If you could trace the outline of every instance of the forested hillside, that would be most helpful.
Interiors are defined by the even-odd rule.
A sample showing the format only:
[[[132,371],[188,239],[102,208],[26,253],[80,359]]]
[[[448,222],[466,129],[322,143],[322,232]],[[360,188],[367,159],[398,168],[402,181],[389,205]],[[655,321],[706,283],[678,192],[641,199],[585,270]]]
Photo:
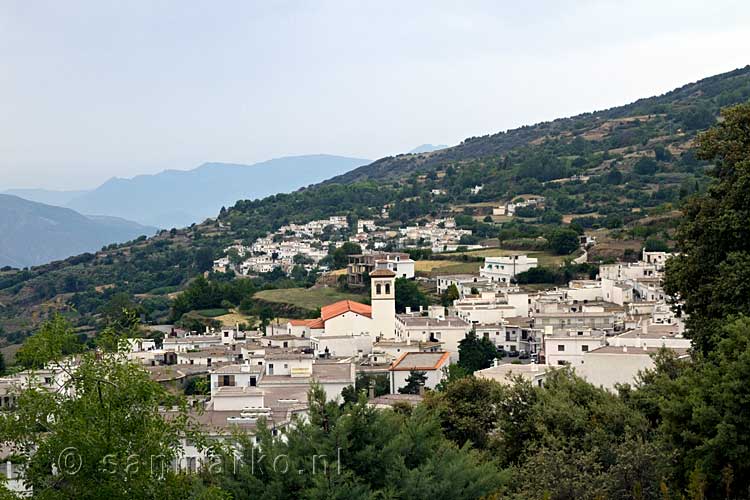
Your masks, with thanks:
[[[239,240],[247,243],[288,222],[301,222],[343,213],[355,218],[377,216],[387,204],[391,226],[452,213],[462,227],[471,228],[477,238],[511,241],[535,238],[551,227],[573,223],[578,230],[607,229],[612,238],[673,240],[680,207],[691,194],[706,189],[711,162],[697,158],[692,146],[696,133],[716,123],[720,108],[750,99],[750,66],[690,84],[669,93],[616,108],[548,122],[464,141],[461,145],[433,152],[385,158],[310,188],[257,200],[242,200],[213,219],[185,229],[160,232],[156,237],[108,247],[101,251],[25,270],[7,269],[0,272],[0,321],[10,341],[17,341],[53,311],[62,311],[80,327],[94,324],[111,298],[121,292],[135,297],[145,306],[145,315],[170,308],[166,293],[181,289],[196,275],[208,270],[226,245]],[[511,222],[494,220],[485,211],[494,204],[530,194],[545,196],[545,210],[527,209]]]

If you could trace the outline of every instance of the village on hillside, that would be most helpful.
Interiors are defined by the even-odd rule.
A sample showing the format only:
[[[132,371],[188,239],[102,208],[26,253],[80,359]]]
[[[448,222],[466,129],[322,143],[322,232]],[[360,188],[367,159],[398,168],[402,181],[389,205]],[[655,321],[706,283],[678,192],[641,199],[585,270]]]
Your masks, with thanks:
[[[530,290],[515,284],[517,275],[538,267],[537,258],[522,254],[486,258],[476,274],[439,274],[427,283],[438,296],[452,291],[451,303],[396,312],[396,278],[415,280],[415,262],[407,253],[378,251],[375,242],[386,235],[371,221],[359,221],[356,241],[373,243],[366,253],[350,256],[345,278],[350,286],[369,287],[369,303],[346,299],[322,306],[319,317],[271,323],[262,330],[243,330],[239,327],[188,331],[169,325],[151,327],[163,331],[164,337],[160,344],[150,339],[129,339],[123,348],[127,358],[142,365],[155,381],[174,391],[193,393],[194,417],[211,431],[212,438],[223,439],[237,429],[252,433],[261,418],[277,433],[306,416],[311,383],[319,384],[329,400],[340,400],[350,387],[366,388],[370,405],[380,408],[419,402],[426,391],[434,390],[450,376],[450,367],[459,362],[463,345],[472,342],[492,345],[492,366],[475,371],[475,376],[510,385],[518,376],[542,387],[551,370],[568,367],[592,384],[615,392],[618,384],[633,383],[639,372],[654,366],[653,354],[664,348],[686,357],[691,341],[683,337],[684,317],[679,317],[662,288],[665,264],[671,253],[643,251],[639,261],[601,265],[595,279],[574,279],[566,285]],[[315,261],[322,241],[316,239],[322,232],[346,225],[346,217],[333,217],[327,220],[287,226],[248,247],[232,247],[242,259],[232,264],[223,258],[215,266],[238,266],[242,274],[268,266],[284,266],[301,253]],[[0,408],[12,408],[18,387],[39,386],[53,390],[65,387],[71,366],[49,366],[41,371],[23,371],[0,379]],[[403,242],[425,237],[439,247],[457,244],[460,235],[448,219],[425,227],[410,227],[392,236]],[[196,472],[207,458],[204,451],[185,443],[184,451],[173,467]],[[10,484],[22,492],[21,471],[8,461]],[[207,390],[196,391],[204,383]]]

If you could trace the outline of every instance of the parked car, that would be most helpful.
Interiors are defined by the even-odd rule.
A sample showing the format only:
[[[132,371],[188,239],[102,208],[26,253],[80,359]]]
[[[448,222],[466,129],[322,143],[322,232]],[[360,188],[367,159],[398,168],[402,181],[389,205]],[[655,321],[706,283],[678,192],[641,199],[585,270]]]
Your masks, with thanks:
[[[509,353],[508,351],[508,356],[511,357],[518,357],[520,353],[518,352],[520,351],[510,351]]]
[[[521,351],[519,355],[519,359],[524,359],[522,360],[530,359],[530,357],[529,353],[525,351]]]

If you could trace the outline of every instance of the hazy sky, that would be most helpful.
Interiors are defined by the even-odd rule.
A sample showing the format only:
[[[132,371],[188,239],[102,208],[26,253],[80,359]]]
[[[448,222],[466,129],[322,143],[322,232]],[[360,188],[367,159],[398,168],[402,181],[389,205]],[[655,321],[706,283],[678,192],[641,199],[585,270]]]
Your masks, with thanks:
[[[290,154],[328,153],[374,158],[406,151],[424,142],[455,144],[468,137],[624,103],[750,63],[750,2],[652,2],[506,2],[462,2],[184,1],[66,1],[1,0],[0,9],[0,187],[91,188],[112,176],[126,177],[171,168],[190,169],[205,161],[252,162]]]

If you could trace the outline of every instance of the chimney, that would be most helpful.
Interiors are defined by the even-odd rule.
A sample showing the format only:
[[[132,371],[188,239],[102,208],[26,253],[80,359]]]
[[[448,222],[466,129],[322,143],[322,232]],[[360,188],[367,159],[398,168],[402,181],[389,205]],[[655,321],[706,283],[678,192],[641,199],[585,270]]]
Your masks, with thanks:
[[[411,308],[410,306],[406,306],[405,309],[405,313],[406,315],[410,315],[411,313]]]
[[[368,399],[372,400],[373,399],[375,398],[375,381],[371,380],[369,384],[368,391]]]
[[[418,389],[418,393],[420,396],[424,396],[425,392],[425,387],[424,383],[420,383]]]
[[[499,359],[497,358],[496,357],[493,361],[493,366],[495,367],[499,366]]]
[[[628,351],[627,345],[624,345],[623,348],[623,353],[627,353]]]

